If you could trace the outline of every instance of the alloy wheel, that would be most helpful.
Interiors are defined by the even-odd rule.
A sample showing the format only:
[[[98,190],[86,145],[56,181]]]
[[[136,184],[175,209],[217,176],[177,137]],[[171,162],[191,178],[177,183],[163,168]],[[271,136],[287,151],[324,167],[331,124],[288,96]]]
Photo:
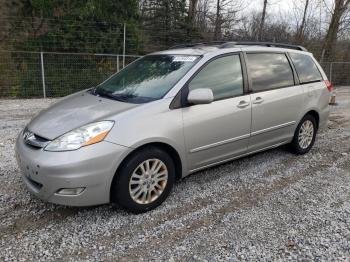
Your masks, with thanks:
[[[298,139],[299,146],[303,149],[304,149],[308,148],[311,144],[313,139],[314,132],[314,128],[313,123],[309,120],[305,120],[307,121],[304,121],[299,130]]]
[[[141,204],[149,204],[153,202],[162,194],[166,187],[168,178],[168,170],[165,164],[159,159],[148,159],[139,164],[133,172],[130,179],[129,184],[129,192],[131,197],[136,203]]]

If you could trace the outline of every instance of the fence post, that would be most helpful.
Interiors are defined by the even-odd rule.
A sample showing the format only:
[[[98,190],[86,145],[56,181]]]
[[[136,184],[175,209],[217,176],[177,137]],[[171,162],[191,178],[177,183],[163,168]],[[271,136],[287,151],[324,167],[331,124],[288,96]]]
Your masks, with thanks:
[[[125,52],[126,38],[126,25],[124,22],[124,30],[123,45],[123,69],[125,66]]]
[[[45,79],[44,64],[44,60],[43,53],[41,50],[40,54],[41,62],[41,67],[42,83],[43,93],[43,97],[46,98],[46,92]]]
[[[329,79],[332,84],[332,74],[333,62],[331,62],[330,65],[330,69],[329,78],[331,79]]]

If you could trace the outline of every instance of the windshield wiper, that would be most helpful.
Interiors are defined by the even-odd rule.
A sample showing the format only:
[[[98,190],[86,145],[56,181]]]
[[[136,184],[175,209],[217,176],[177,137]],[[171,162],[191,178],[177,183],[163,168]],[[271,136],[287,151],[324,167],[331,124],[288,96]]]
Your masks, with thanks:
[[[134,103],[143,103],[152,101],[157,99],[145,97],[140,97],[134,94],[128,93],[122,93],[116,94],[112,92],[108,92],[102,88],[95,87],[97,88],[91,89],[91,93],[94,95],[102,97],[104,97],[119,101],[123,102]]]
[[[96,96],[97,95],[96,91],[97,87],[92,87],[88,90],[86,91],[90,93],[91,93],[91,94]]]
[[[113,95],[113,93],[111,92],[107,92],[102,90],[104,89],[99,89],[96,87],[93,92],[93,94],[98,96],[103,97],[109,98],[111,99],[120,101],[120,98],[119,100],[118,96]]]
[[[133,94],[113,94],[114,96],[119,98],[122,99],[129,99],[136,98],[137,96]]]

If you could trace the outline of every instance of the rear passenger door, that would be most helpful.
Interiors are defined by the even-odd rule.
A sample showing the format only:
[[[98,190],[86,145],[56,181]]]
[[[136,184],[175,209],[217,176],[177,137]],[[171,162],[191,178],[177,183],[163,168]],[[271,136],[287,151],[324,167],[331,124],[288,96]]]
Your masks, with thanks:
[[[296,76],[292,69],[289,59],[285,53],[246,53],[248,73],[250,78],[250,82],[252,109],[252,121],[251,134],[248,151],[254,151],[276,145],[290,140],[293,136],[297,120],[302,109],[303,99],[303,90],[295,81]]]

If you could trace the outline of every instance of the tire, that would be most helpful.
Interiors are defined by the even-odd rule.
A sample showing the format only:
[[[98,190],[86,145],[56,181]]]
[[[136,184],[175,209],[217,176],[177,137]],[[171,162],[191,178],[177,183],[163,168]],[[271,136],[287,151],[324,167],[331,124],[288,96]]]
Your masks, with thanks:
[[[308,153],[311,149],[314,144],[316,136],[317,130],[317,124],[315,118],[311,115],[307,114],[309,115],[304,116],[303,118],[298,125],[295,131],[295,133],[292,141],[289,146],[289,147],[293,153],[300,155]],[[312,135],[309,133],[304,131],[306,130],[312,130]],[[303,141],[302,136],[303,131],[304,132],[304,138],[306,137],[308,138]]]
[[[153,209],[160,205],[169,195],[175,181],[175,168],[173,159],[163,150],[154,146],[150,146],[141,149],[130,155],[124,162],[116,174],[111,187],[111,200],[119,205],[123,208],[134,213],[142,213]]]

